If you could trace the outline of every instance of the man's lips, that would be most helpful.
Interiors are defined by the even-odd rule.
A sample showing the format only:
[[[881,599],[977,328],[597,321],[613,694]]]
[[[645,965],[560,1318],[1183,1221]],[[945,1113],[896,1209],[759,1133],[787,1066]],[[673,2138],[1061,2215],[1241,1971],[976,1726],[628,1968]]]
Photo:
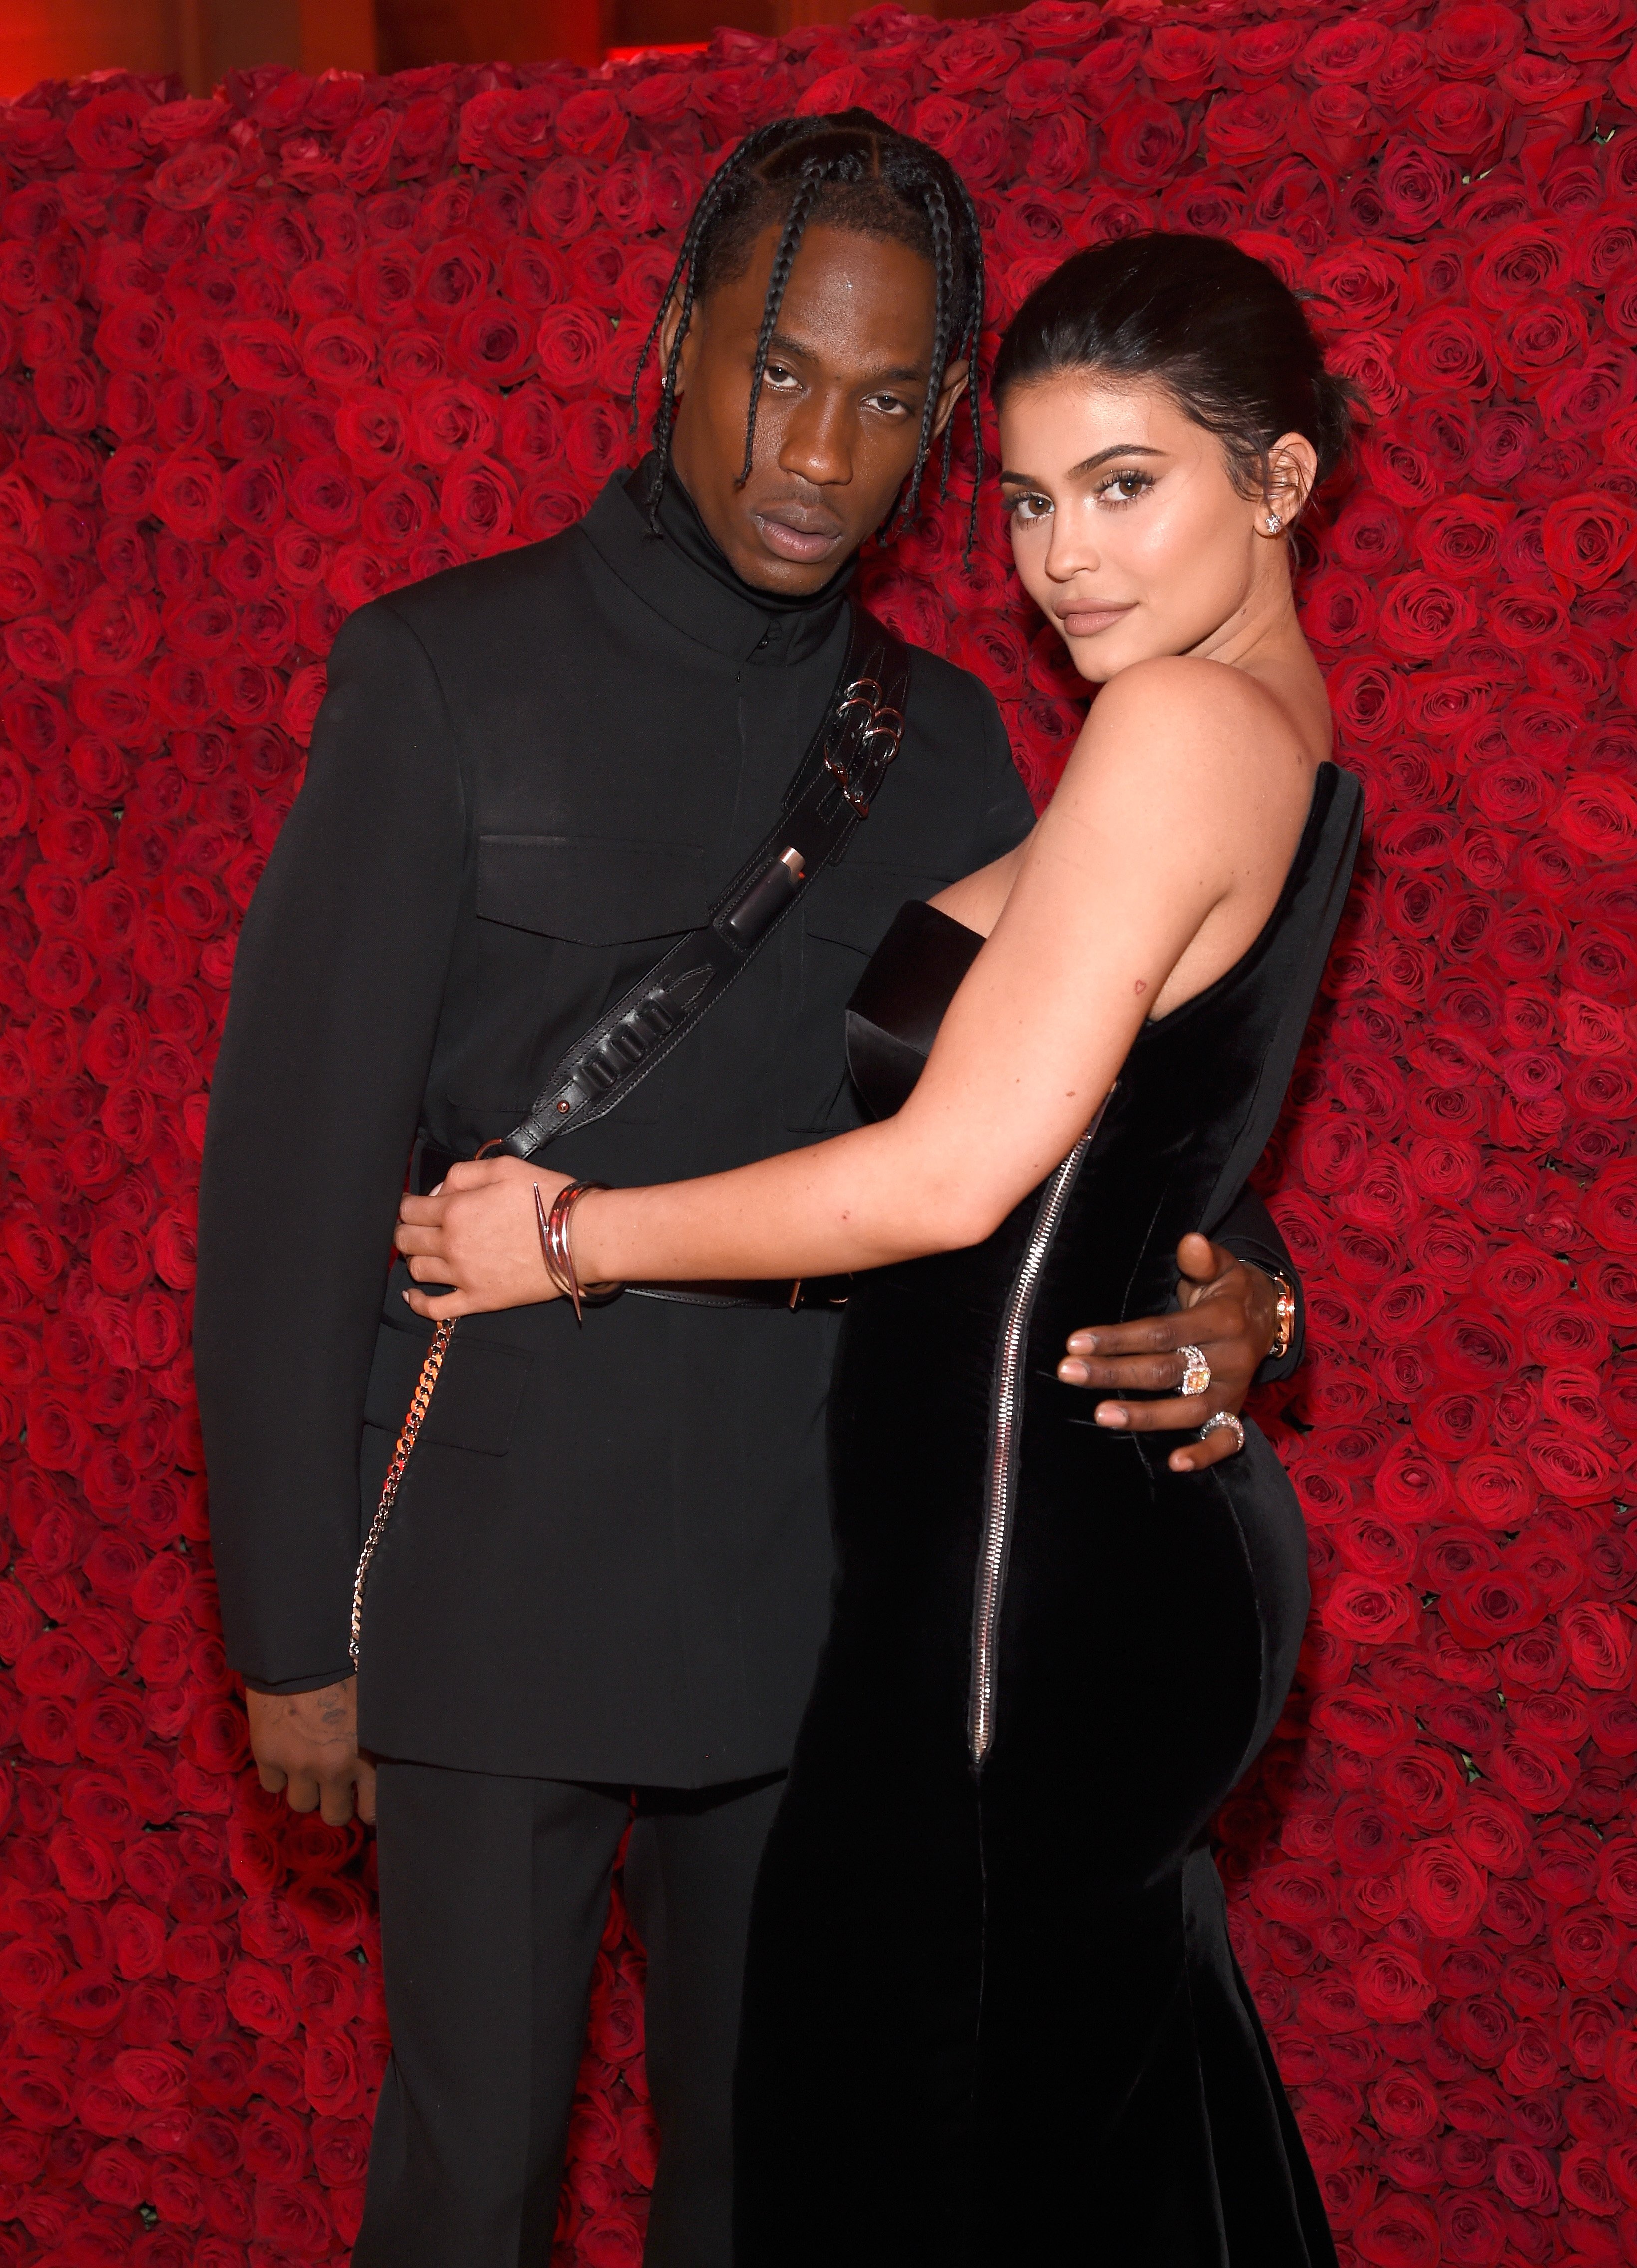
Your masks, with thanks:
[[[843,539],[844,530],[830,516],[813,512],[798,506],[784,506],[752,513],[752,518],[766,547],[778,556],[803,564],[822,559]]]
[[[1053,610],[1066,637],[1092,637],[1116,623],[1134,609],[1136,602],[1117,605],[1087,602],[1080,605],[1066,605]]]

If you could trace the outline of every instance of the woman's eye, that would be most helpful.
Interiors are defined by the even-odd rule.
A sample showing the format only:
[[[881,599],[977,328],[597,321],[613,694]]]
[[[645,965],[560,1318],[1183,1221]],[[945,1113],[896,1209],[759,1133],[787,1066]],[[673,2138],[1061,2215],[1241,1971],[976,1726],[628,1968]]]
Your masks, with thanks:
[[[1114,474],[1100,488],[1098,493],[1103,499],[1110,499],[1117,504],[1132,503],[1154,484],[1153,475],[1139,470],[1127,470]]]
[[[1006,508],[1010,517],[1024,522],[1033,522],[1049,515],[1051,508],[1049,499],[1036,494],[1024,493],[1014,496],[1008,502]]]

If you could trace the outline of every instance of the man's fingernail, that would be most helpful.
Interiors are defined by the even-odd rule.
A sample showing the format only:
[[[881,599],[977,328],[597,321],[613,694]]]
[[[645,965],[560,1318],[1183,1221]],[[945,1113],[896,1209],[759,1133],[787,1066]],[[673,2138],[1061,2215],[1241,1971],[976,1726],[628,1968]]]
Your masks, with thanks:
[[[1089,1381],[1087,1366],[1083,1363],[1070,1359],[1066,1359],[1058,1365],[1058,1376],[1061,1381],[1081,1387]]]
[[[1067,1347],[1076,1354],[1088,1354],[1095,1351],[1096,1344],[1095,1335],[1090,1332],[1080,1331],[1071,1334],[1066,1343]]]
[[[1127,1425],[1127,1413],[1124,1407],[1116,1403],[1104,1403],[1098,1405],[1095,1414],[1097,1424],[1107,1427],[1120,1428]]]

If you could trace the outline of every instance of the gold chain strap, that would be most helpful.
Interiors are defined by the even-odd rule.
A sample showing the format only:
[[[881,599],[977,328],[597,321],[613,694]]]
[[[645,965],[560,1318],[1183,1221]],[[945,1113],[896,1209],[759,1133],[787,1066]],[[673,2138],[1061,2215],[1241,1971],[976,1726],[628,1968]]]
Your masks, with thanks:
[[[380,1499],[361,1552],[356,1573],[352,1601],[350,1652],[354,1670],[358,1666],[363,1602],[367,1573],[394,1506],[399,1487],[431,1399],[434,1388],[457,1324],[455,1317],[439,1322],[428,1348],[393,1456],[385,1476]]]

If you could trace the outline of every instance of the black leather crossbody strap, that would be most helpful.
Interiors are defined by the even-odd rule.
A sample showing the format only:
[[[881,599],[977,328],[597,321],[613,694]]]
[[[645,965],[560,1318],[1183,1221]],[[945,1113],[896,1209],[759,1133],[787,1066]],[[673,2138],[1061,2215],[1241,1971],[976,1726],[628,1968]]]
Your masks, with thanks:
[[[774,825],[712,907],[704,923],[679,940],[561,1057],[526,1119],[502,1140],[500,1148],[527,1160],[556,1138],[607,1115],[695,1028],[793,909],[824,866],[839,860],[877,794],[902,739],[910,674],[909,650],[866,609],[853,605],[847,656],[822,719],[791,783]]]

